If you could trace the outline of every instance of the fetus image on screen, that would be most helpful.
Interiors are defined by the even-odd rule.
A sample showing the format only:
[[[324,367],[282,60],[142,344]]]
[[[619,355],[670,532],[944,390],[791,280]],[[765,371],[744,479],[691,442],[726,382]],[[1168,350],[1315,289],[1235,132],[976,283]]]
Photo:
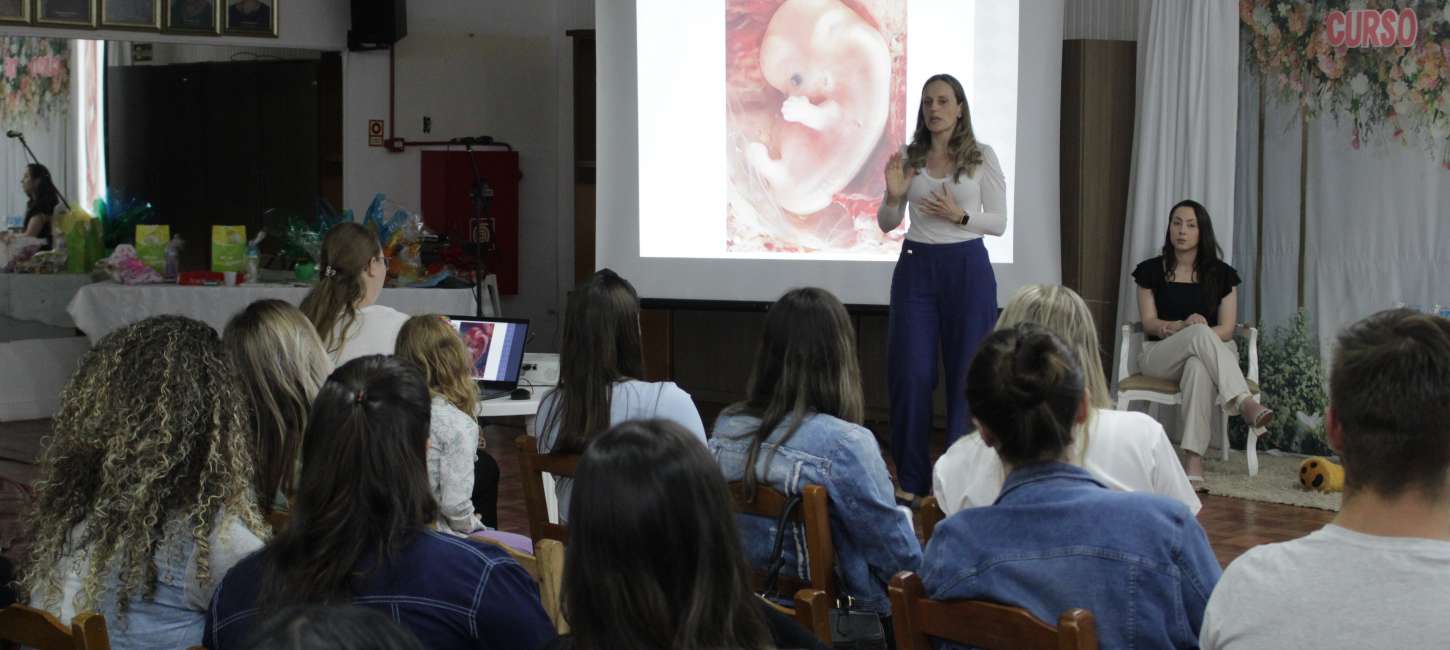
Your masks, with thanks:
[[[483,372],[487,357],[487,353],[493,333],[494,323],[465,323],[460,326],[460,334],[471,355],[473,366],[478,374]]]
[[[881,171],[887,158],[902,145],[905,130],[906,0],[726,0],[727,201],[727,251],[735,252],[894,254],[906,225],[887,235],[880,232],[874,216],[884,189]]]

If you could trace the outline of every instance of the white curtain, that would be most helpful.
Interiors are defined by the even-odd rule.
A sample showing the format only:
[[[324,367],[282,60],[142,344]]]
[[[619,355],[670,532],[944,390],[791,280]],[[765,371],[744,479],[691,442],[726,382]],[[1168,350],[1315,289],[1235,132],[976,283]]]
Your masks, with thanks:
[[[1138,321],[1136,286],[1129,275],[1136,264],[1160,252],[1171,206],[1182,199],[1194,199],[1204,204],[1213,218],[1219,244],[1232,264],[1234,217],[1235,134],[1238,99],[1238,3],[1219,0],[1145,0],[1138,5],[1137,78],[1137,108],[1132,166],[1120,281],[1119,322]]]
[[[1322,114],[1308,122],[1308,148],[1305,304],[1327,370],[1334,338],[1343,327],[1376,311],[1400,305],[1417,306],[1428,311],[1437,305],[1450,307],[1450,186],[1450,170],[1441,166],[1432,153],[1413,143],[1408,145],[1367,137],[1358,150],[1352,148],[1352,126]],[[1298,306],[1300,123],[1296,108],[1270,98],[1266,105],[1264,144],[1264,247],[1261,322],[1268,326],[1283,324],[1293,316]],[[1240,176],[1238,221],[1245,236],[1238,247],[1244,267],[1253,268],[1256,177],[1252,173]],[[1257,158],[1257,115],[1245,115],[1238,143],[1240,160]],[[1245,73],[1241,106],[1257,109],[1257,81]],[[1243,306],[1253,305],[1252,281],[1245,275]]]

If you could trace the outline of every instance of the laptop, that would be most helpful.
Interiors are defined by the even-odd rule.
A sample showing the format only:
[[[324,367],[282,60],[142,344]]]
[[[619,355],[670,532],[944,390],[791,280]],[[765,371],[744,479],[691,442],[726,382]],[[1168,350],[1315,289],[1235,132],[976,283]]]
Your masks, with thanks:
[[[497,318],[478,318],[466,316],[448,316],[448,320],[459,334],[471,356],[473,378],[479,387],[479,400],[487,400],[509,395],[518,385],[523,363],[524,349],[528,336],[529,321],[525,319]]]

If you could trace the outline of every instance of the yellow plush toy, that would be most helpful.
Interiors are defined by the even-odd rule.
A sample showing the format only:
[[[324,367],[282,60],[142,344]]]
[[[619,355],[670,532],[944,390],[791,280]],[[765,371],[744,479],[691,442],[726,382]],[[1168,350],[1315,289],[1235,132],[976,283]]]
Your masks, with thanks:
[[[1334,463],[1323,457],[1311,457],[1301,463],[1299,478],[1301,485],[1308,490],[1316,490],[1326,493],[1343,491],[1344,471],[1343,466]]]

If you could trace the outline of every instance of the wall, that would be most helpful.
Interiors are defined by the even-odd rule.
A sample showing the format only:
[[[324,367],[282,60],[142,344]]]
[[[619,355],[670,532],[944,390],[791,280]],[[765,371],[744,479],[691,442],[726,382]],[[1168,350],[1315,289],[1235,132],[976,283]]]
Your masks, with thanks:
[[[221,44],[236,46],[246,45],[277,48],[294,48],[324,50],[340,50],[346,48],[346,35],[350,19],[350,0],[288,0],[279,4],[281,12],[278,18],[279,38],[255,38],[204,36],[186,36],[170,34],[108,29],[96,30],[74,29],[59,29],[35,26],[0,26],[0,35],[40,35],[57,38],[95,39],[117,41],[147,41],[160,43]],[[420,0],[414,0],[414,4],[421,4]]]
[[[523,177],[520,188],[520,294],[503,300],[504,314],[533,320],[533,351],[556,350],[563,297],[572,284],[573,266],[572,76],[571,45],[565,30],[593,27],[593,0],[542,0],[520,3],[503,0],[485,0],[466,3],[409,2],[409,33],[396,49],[396,124],[389,125],[397,136],[413,140],[437,140],[485,134],[510,143],[520,154]],[[388,118],[389,55],[385,52],[352,52],[344,54],[344,204],[356,210],[364,209],[375,192],[383,192],[398,203],[415,208],[420,205],[420,148],[398,153],[367,145],[367,120]],[[422,117],[432,117],[433,129],[428,135],[422,132]]]

